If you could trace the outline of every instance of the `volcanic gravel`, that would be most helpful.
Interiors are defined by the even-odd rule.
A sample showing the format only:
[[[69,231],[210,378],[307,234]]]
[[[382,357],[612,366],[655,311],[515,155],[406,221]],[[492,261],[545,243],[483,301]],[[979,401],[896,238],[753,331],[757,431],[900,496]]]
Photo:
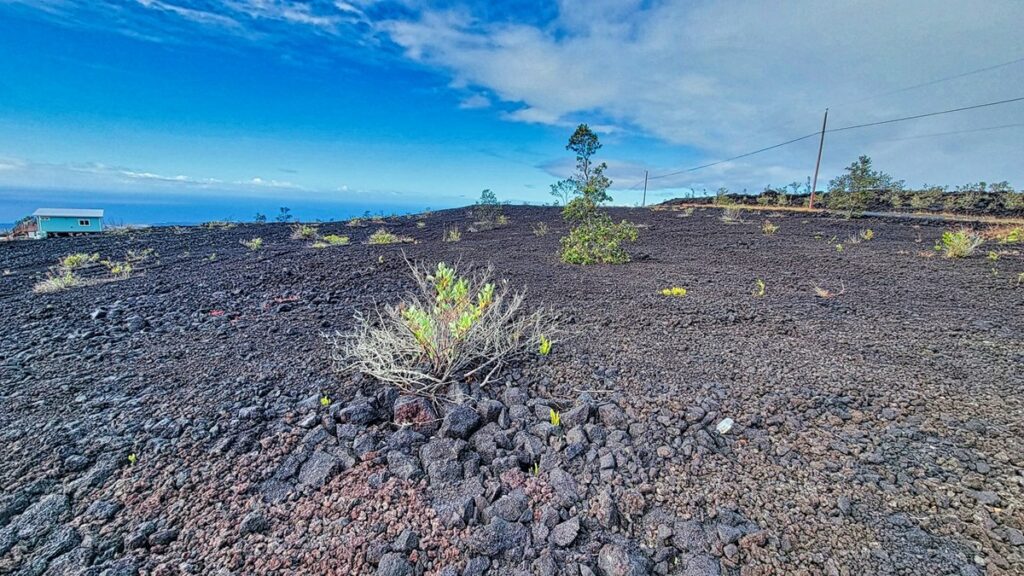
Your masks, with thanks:
[[[358,225],[323,223],[319,232],[351,235],[352,245],[314,248],[280,224],[148,229],[122,234],[0,244],[0,451],[0,574],[345,574],[413,575],[868,574],[1024,574],[1024,375],[1024,288],[1016,281],[1024,266],[1021,250],[1003,246],[1000,258],[942,259],[931,247],[944,228],[936,223],[757,213],[729,225],[718,210],[613,210],[642,226],[627,265],[578,267],[558,262],[558,238],[567,228],[554,208],[508,207],[509,226],[472,233],[464,209]],[[360,377],[333,374],[325,334],[351,327],[353,312],[396,300],[412,286],[404,256],[413,261],[493,265],[497,275],[528,291],[527,305],[549,309],[564,334],[550,354],[509,366],[483,389],[478,381],[453,383],[449,396],[465,398],[464,405],[428,402]],[[91,251],[115,260],[152,248],[130,278],[112,281],[98,264],[84,272],[88,285],[46,295],[31,289],[64,254]],[[417,242],[383,247],[361,243],[381,225]],[[460,243],[441,242],[446,225],[464,229]],[[265,248],[252,252],[239,241],[262,237]],[[662,296],[661,288],[686,287],[686,297]],[[773,236],[760,231],[766,217],[780,226]],[[552,408],[561,412],[561,426],[548,422]],[[764,297],[754,295],[756,278],[765,282]],[[540,221],[551,227],[545,236],[532,232]],[[855,240],[868,227],[874,239]]]

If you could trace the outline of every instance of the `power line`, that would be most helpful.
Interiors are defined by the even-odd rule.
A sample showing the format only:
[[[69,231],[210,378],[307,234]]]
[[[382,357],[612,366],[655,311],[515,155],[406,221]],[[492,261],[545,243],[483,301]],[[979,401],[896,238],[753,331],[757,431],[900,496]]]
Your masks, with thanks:
[[[649,179],[657,179],[694,171],[724,163],[750,156],[787,145],[818,135],[820,132],[815,132],[780,143],[736,156],[702,165],[655,176],[650,176]]]
[[[1018,127],[1024,127],[1024,123],[1014,123],[971,129],[917,135],[895,138],[884,139],[879,141],[897,141],[919,139],[924,138],[963,134],[990,131]]]
[[[826,130],[826,134],[900,122],[976,109],[1011,103],[1020,101],[1024,101],[1024,96],[1014,98],[945,110],[873,122],[835,128]],[[811,133],[776,144],[728,158],[701,165],[669,172],[664,174],[649,176],[649,180],[658,179],[699,170],[761,153],[801,141],[819,135],[820,131]]]
[[[1022,101],[1024,101],[1024,96],[1015,98],[975,105],[940,111],[875,122],[854,125],[831,129],[825,132],[837,132],[892,123],[934,116],[963,111]]]
[[[981,68],[921,83],[897,89],[892,90],[850,101],[843,102],[832,107],[839,107],[851,104],[858,103],[877,98],[909,91],[924,87],[935,85],[944,82],[994,70],[1019,63],[1024,62],[1024,56],[1010,61]]]

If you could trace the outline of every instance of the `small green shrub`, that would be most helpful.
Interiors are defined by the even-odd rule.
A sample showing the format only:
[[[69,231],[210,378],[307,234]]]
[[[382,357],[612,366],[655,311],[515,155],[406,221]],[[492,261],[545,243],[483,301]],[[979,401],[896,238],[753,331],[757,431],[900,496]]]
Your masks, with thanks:
[[[721,217],[722,221],[729,224],[738,223],[742,221],[742,209],[736,204],[726,204]]]
[[[627,220],[615,224],[609,216],[601,212],[571,229],[568,235],[561,239],[561,260],[567,263],[586,265],[599,263],[608,264],[617,264],[629,262],[631,257],[622,245],[626,242],[635,242],[638,237],[638,228]]]
[[[117,278],[122,279],[127,279],[133,274],[133,265],[127,261],[115,261],[105,260],[101,263],[107,267],[110,273]]]
[[[321,241],[324,243],[331,246],[338,246],[347,245],[350,243],[350,239],[348,236],[333,234],[322,236]]]
[[[869,229],[864,229],[859,232],[859,238],[865,241],[869,241],[873,239],[875,235],[872,229],[868,228]]]
[[[410,266],[417,290],[400,303],[389,305],[369,316],[357,315],[355,329],[349,333],[336,333],[332,339],[332,355],[337,369],[343,373],[361,372],[409,393],[434,396],[454,378],[466,378],[478,374],[485,384],[498,368],[513,358],[538,349],[546,316],[542,311],[527,313],[523,311],[524,295],[509,290],[506,283],[491,282],[489,272],[468,276],[442,262],[433,269],[420,266]]]
[[[540,222],[533,225],[532,230],[533,234],[538,237],[547,235],[549,232],[549,227],[546,222]]]
[[[778,230],[779,226],[768,220],[765,220],[763,223],[761,228],[764,235],[773,235]]]
[[[762,279],[758,278],[755,281],[755,287],[752,293],[754,296],[760,298],[766,296],[766,283]]]
[[[241,240],[240,243],[251,251],[257,251],[263,248],[264,242],[262,238],[258,237],[247,240]]]
[[[673,297],[685,297],[688,292],[686,288],[675,286],[671,287],[660,290],[660,294],[664,296]]]
[[[444,229],[442,241],[450,243],[459,242],[461,239],[461,232],[458,226],[451,226]]]
[[[62,291],[74,287],[82,285],[83,281],[78,277],[69,269],[65,269],[55,274],[51,273],[48,278],[39,282],[34,285],[33,290],[36,293],[52,293]]]
[[[319,236],[319,232],[317,226],[299,223],[292,226],[291,238],[295,240],[314,240]]]
[[[373,245],[382,245],[399,243],[412,242],[412,238],[397,235],[390,232],[385,228],[381,227],[368,237],[367,243]]]
[[[155,254],[154,248],[145,248],[138,250],[128,250],[126,253],[126,260],[130,262],[142,262],[147,260]]]
[[[66,256],[60,260],[59,267],[68,270],[73,270],[95,262],[99,260],[99,254],[95,253],[91,254],[81,253],[75,253]]]
[[[964,227],[954,231],[945,231],[935,245],[935,250],[942,253],[945,258],[963,258],[972,255],[978,247],[982,245],[984,241],[981,235],[969,228]]]

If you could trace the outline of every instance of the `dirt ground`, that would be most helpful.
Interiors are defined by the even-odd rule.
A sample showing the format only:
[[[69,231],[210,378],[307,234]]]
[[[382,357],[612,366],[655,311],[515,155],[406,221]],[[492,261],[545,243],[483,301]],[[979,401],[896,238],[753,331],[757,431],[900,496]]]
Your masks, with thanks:
[[[489,557],[490,574],[718,574],[1024,574],[1024,297],[1022,248],[987,246],[968,259],[948,260],[934,255],[941,224],[749,212],[740,223],[724,223],[715,208],[692,212],[615,209],[614,215],[642,225],[631,264],[577,268],[557,260],[558,238],[567,228],[553,208],[508,207],[509,226],[473,233],[464,209],[387,221],[386,227],[418,242],[374,247],[362,243],[379,225],[322,224],[320,232],[349,235],[353,244],[319,249],[291,237],[288,226],[245,224],[226,229],[162,228],[115,235],[0,244],[0,452],[0,574],[342,574],[481,573],[471,557]],[[583,438],[595,456],[568,469],[582,487],[579,502],[557,508],[549,525],[576,522],[581,534],[568,546],[545,545],[530,520],[519,560],[464,544],[476,538],[494,503],[477,519],[451,525],[438,503],[437,478],[423,455],[424,478],[402,478],[392,423],[375,423],[366,450],[318,479],[310,450],[321,416],[334,441],[336,421],[315,402],[325,393],[341,408],[357,402],[370,383],[333,375],[323,334],[350,326],[354,312],[395,300],[411,287],[402,253],[411,260],[494,266],[496,274],[527,290],[529,306],[549,308],[567,333],[550,356],[507,369],[491,391],[519,444],[514,406],[565,407],[593,401],[609,439],[595,440],[593,415]],[[34,294],[31,288],[63,254],[92,251],[112,260],[148,247],[154,251],[128,279],[98,282],[52,294]],[[500,474],[504,494],[524,493],[527,510],[539,519],[551,500],[557,474],[522,474],[514,467]],[[693,521],[709,534],[700,562],[679,543],[680,523]],[[644,555],[619,573],[601,546],[623,538]],[[617,502],[620,520],[613,525],[600,519],[601,494]],[[420,544],[378,549],[412,528]],[[445,226],[461,226],[461,242],[441,242]],[[301,465],[300,481],[286,484],[282,470]],[[263,237],[264,248],[250,252],[239,240]],[[688,289],[682,299],[659,294],[672,285]],[[718,436],[714,425],[729,417],[736,425]],[[767,217],[780,228],[770,236],[760,230]],[[745,536],[730,535],[721,520],[727,517]],[[481,483],[488,487],[491,462],[485,457]],[[997,261],[986,258],[988,249],[1003,249]],[[623,418],[603,409],[620,406]],[[856,241],[869,228],[874,238]]]

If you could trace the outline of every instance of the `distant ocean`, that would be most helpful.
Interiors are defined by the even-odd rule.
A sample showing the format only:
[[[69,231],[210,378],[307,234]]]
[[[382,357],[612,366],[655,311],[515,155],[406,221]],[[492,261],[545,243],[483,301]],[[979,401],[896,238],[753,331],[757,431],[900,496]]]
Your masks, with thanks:
[[[0,208],[0,217],[9,223],[0,224],[1,229],[10,229],[19,218],[32,214],[37,208],[81,208],[104,209],[104,223],[112,225],[192,225],[215,220],[227,220],[241,222],[253,222],[258,214],[265,216],[268,222],[273,222],[282,212],[282,207],[287,207],[291,220],[308,221],[337,221],[365,215],[402,215],[437,209],[453,207],[452,198],[446,203],[432,203],[428,200],[395,202],[393,198],[329,199],[205,196],[160,196],[149,194],[132,194],[34,190],[9,193],[0,189],[0,195],[10,197]]]

